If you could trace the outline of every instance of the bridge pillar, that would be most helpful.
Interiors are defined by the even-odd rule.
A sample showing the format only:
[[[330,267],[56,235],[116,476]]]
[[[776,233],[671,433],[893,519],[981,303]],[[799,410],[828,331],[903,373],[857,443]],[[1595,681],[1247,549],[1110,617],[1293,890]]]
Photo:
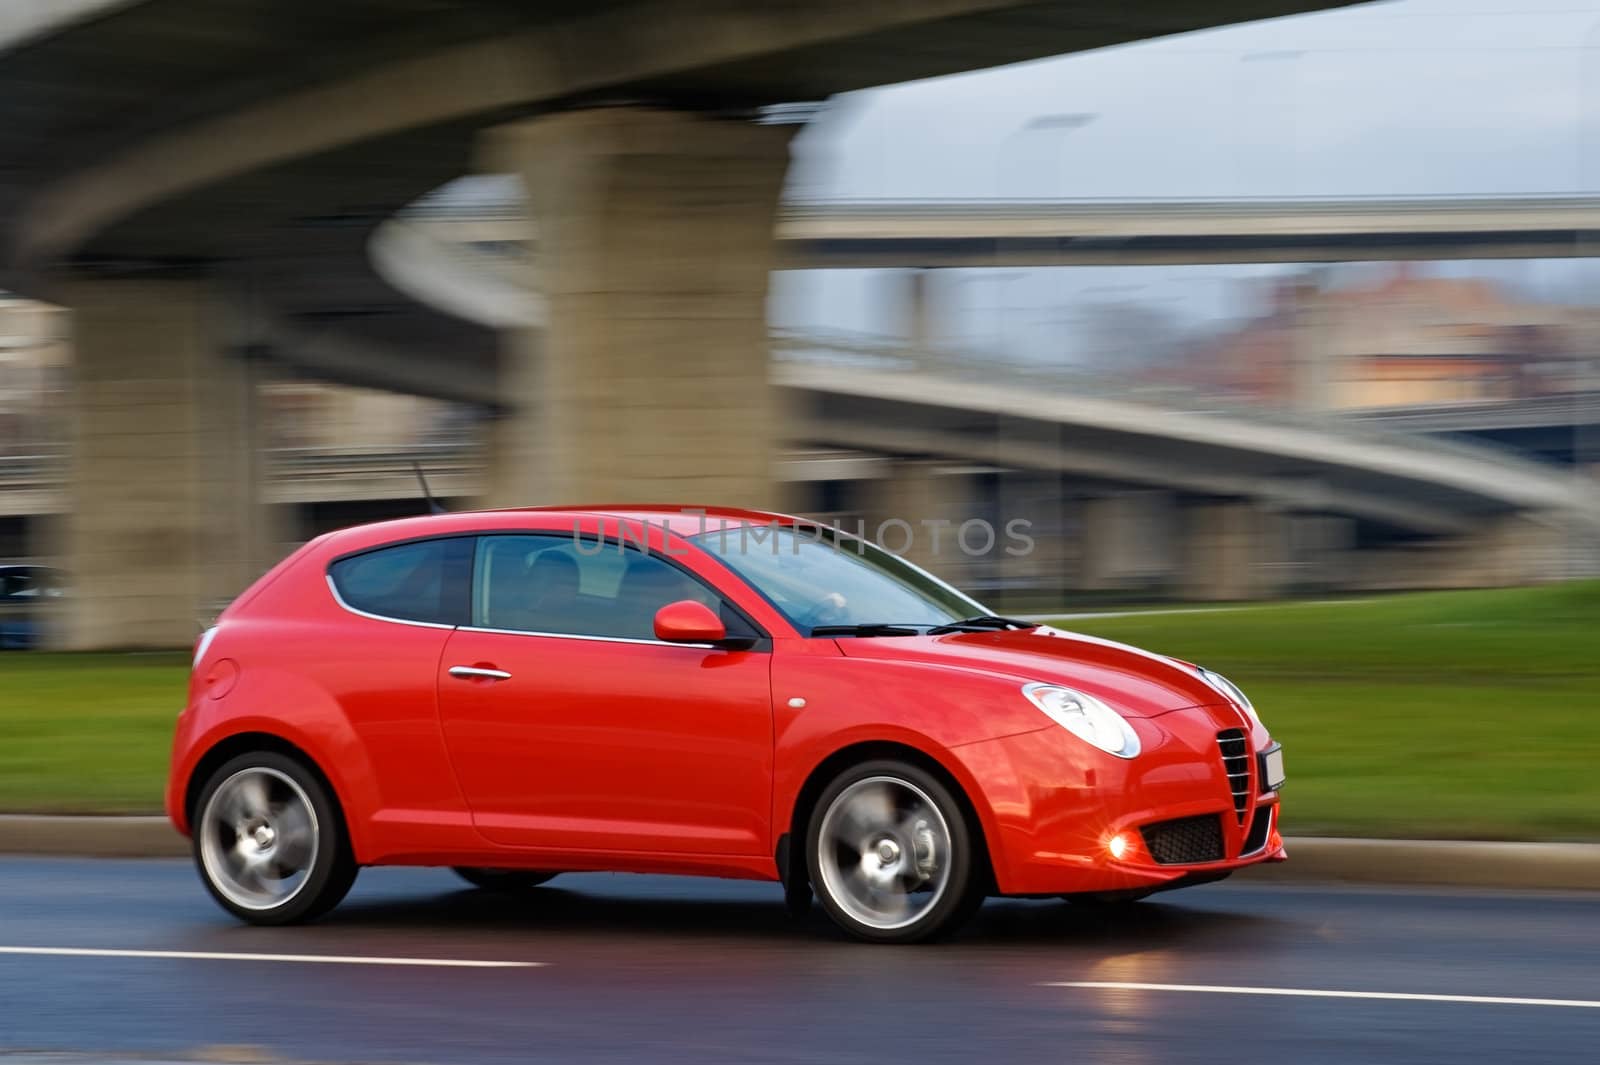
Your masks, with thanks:
[[[1079,562],[1077,588],[1086,591],[1135,591],[1162,584],[1172,575],[1175,508],[1171,492],[1141,490],[1116,492],[1083,500],[1080,513]]]
[[[1178,589],[1184,599],[1217,601],[1268,598],[1281,592],[1288,567],[1285,517],[1253,503],[1240,501],[1192,503],[1183,508]]]
[[[1567,576],[1569,556],[1578,546],[1571,539],[1567,525],[1559,515],[1511,514],[1488,519],[1476,533],[1460,539],[1446,556],[1444,585],[1460,587],[1507,587],[1548,582]]]
[[[991,603],[1011,612],[1043,607],[1052,608],[1065,600],[1067,590],[1074,582],[1076,565],[1066,533],[1070,512],[1062,497],[1062,479],[1058,473],[1015,468],[996,475],[992,510],[984,516],[996,530],[996,541],[982,566],[987,569],[994,591],[986,593]],[[980,544],[984,542],[969,536],[968,543]]]
[[[959,537],[961,523],[970,517],[970,488],[964,475],[942,471],[937,463],[925,460],[901,459],[894,462],[885,480],[863,483],[862,515],[866,537],[948,581],[960,583],[970,560],[962,549]],[[846,531],[855,531],[846,523]]]
[[[186,646],[198,636],[197,620],[246,587],[274,558],[279,541],[260,502],[255,391],[251,363],[225,353],[223,309],[211,289],[197,281],[112,281],[72,283],[63,292],[73,313],[74,381],[68,508],[55,556],[65,568],[71,585],[52,641],[68,649]]]
[[[489,501],[493,506],[565,501],[655,501],[769,506],[778,498],[771,467],[781,428],[769,379],[766,298],[774,254],[773,229],[793,129],[632,107],[562,113],[502,126],[486,135],[486,162],[491,169],[521,175],[538,237],[529,286],[545,295],[548,318],[543,328],[513,331],[505,339],[502,379],[511,413],[497,424],[491,450]]]
[[[904,332],[909,346],[916,352],[923,352],[936,345],[940,337],[935,315],[937,300],[930,293],[932,270],[925,268],[917,268],[906,273],[905,314]]]

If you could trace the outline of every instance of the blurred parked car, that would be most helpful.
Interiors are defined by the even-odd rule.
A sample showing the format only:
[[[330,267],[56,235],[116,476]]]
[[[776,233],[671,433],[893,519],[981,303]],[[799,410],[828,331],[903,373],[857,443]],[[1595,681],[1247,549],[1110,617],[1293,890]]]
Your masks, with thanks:
[[[0,650],[24,650],[34,648],[42,642],[44,623],[43,613],[49,601],[63,596],[65,587],[64,576],[60,571],[46,566],[23,564],[0,565]]]

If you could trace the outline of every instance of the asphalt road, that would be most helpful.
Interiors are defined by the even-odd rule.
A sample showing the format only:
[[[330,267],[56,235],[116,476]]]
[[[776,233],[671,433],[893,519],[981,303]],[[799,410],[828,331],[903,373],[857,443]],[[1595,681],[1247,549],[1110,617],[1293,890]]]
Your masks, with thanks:
[[[468,890],[444,870],[367,870],[342,908],[314,927],[268,930],[241,927],[211,903],[186,863],[172,861],[0,860],[0,1050],[115,1056],[238,1055],[223,1046],[300,1062],[557,1062],[1102,1063],[1514,1063],[1600,1061],[1600,896],[1314,888],[1226,882],[1107,911],[1055,902],[993,901],[954,943],[886,949],[843,941],[816,909],[807,923],[791,922],[773,885],[601,875],[569,876],[514,900]],[[1550,1003],[1288,996],[1260,990],[1549,999]],[[432,962],[539,962],[537,966],[491,967],[384,963],[396,958]],[[108,951],[191,952],[224,957],[123,956]],[[1160,988],[1053,986],[1084,982],[1177,986]],[[89,950],[82,954],[17,953],[9,948]]]

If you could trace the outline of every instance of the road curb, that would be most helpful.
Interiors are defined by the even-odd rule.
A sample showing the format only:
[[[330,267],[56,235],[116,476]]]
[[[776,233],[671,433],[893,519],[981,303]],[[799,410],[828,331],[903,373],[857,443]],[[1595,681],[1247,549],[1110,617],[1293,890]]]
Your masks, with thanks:
[[[1399,885],[1441,885],[1523,889],[1600,890],[1600,844],[1363,839],[1356,838],[1290,837],[1284,842],[1290,858],[1287,862],[1251,867],[1239,875],[1261,882],[1348,882]]]
[[[190,853],[188,840],[180,836],[165,817],[150,816],[0,815],[0,854],[120,858],[184,857]]]
[[[1403,885],[1443,885],[1521,889],[1600,890],[1600,844],[1436,841],[1307,837],[1290,837],[1286,842],[1290,861],[1244,869],[1239,877],[1261,882],[1342,882]],[[189,846],[164,817],[0,815],[0,854],[119,858],[158,858],[188,856]]]

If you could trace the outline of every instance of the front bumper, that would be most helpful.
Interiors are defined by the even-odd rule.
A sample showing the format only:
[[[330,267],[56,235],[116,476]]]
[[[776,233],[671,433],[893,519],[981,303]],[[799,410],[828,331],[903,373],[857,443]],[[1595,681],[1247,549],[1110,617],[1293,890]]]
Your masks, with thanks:
[[[953,752],[977,786],[998,890],[1006,895],[1045,895],[1149,890],[1215,878],[1239,867],[1286,858],[1278,824],[1279,794],[1264,790],[1257,753],[1272,745],[1266,732],[1230,706],[1195,707],[1130,722],[1141,738],[1142,754],[1131,760],[1118,759],[1090,748],[1062,729],[1050,728],[959,747]],[[1236,803],[1218,746],[1218,732],[1243,729],[1251,752],[1247,797]]]

